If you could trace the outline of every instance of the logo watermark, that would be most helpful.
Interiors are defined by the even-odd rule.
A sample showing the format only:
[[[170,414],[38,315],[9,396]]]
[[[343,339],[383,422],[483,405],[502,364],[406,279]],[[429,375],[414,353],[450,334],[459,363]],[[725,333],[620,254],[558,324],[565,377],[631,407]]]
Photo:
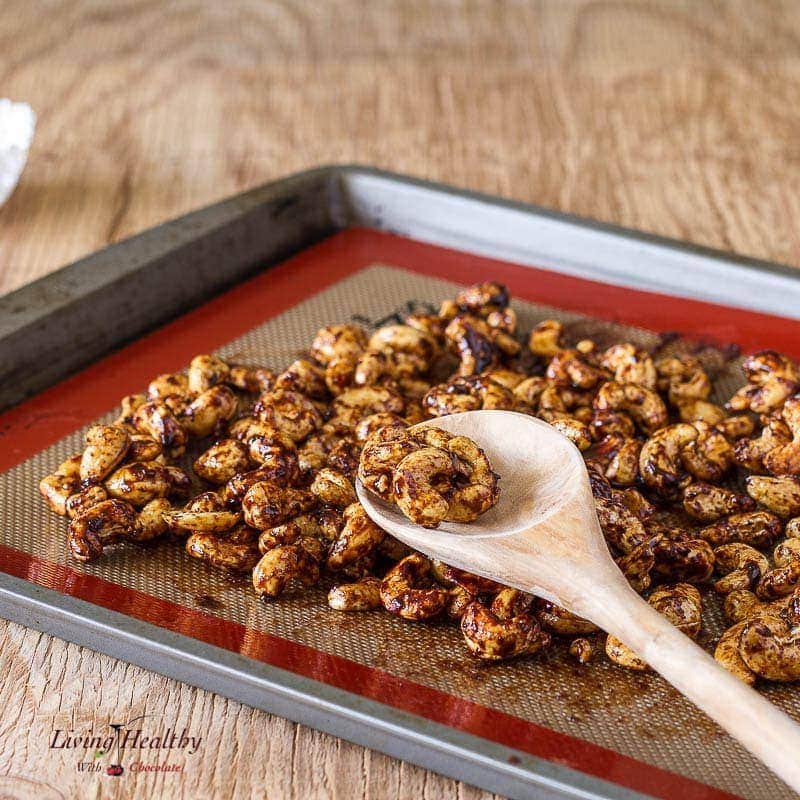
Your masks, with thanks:
[[[154,715],[143,715],[124,722],[109,722],[107,728],[100,731],[90,730],[54,729],[48,746],[53,750],[74,751],[80,754],[75,766],[78,772],[93,773],[104,773],[113,777],[122,776],[128,769],[131,773],[148,772],[182,773],[185,769],[184,758],[180,762],[170,761],[170,756],[176,753],[191,755],[197,754],[204,737],[195,734],[185,727],[178,729],[168,725],[162,726],[143,720],[152,719]]]

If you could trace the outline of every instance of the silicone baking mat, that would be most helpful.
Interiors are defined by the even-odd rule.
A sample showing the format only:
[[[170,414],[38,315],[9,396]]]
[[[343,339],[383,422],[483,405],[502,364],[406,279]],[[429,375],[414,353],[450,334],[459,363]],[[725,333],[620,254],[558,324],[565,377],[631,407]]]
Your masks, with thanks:
[[[67,557],[64,520],[48,513],[35,488],[39,478],[81,447],[83,429],[92,420],[113,418],[120,396],[142,389],[153,375],[182,368],[194,354],[214,350],[229,359],[281,368],[306,348],[319,326],[352,318],[367,326],[383,324],[410,311],[433,307],[465,284],[492,277],[509,285],[523,331],[547,316],[563,319],[572,337],[591,336],[602,343],[624,339],[652,348],[669,332],[679,332],[701,343],[697,350],[718,369],[720,393],[727,396],[740,381],[731,342],[750,350],[769,345],[800,354],[800,322],[609,286],[433,247],[385,234],[359,230],[341,233],[230,291],[1,416],[0,499],[5,521],[0,540],[0,571],[381,702],[647,794],[664,798],[787,798],[791,792],[656,675],[625,672],[601,658],[584,668],[556,647],[539,657],[489,667],[467,656],[458,627],[444,623],[405,623],[382,612],[344,614],[327,609],[324,588],[293,593],[271,603],[258,602],[246,579],[234,579],[191,560],[179,545],[164,544],[147,550],[121,546],[94,564],[79,565]],[[769,698],[800,719],[800,687],[769,687]],[[721,629],[713,598],[705,594],[711,612],[703,638],[710,646]]]

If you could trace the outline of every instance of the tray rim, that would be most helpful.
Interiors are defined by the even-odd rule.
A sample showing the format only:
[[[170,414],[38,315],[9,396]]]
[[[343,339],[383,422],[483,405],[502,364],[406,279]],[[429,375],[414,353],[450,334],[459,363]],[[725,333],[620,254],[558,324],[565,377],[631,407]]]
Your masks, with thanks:
[[[642,795],[571,769],[523,753],[525,759],[539,762],[531,772],[484,756],[493,749],[506,756],[516,751],[426,720],[424,725],[442,729],[432,739],[447,742],[449,747],[437,750],[427,741],[425,747],[419,744],[420,731],[402,727],[407,735],[394,742],[388,734],[379,745],[373,740],[375,714],[333,721],[330,707],[324,703],[291,713],[295,706],[287,701],[284,716],[480,786],[513,797],[542,797],[557,796],[634,798]],[[0,572],[0,608],[4,617],[191,683],[237,699],[236,686],[226,686],[220,677],[218,686],[205,684],[203,670],[191,671],[196,665],[185,645],[200,646],[231,657],[229,652],[92,605]],[[369,216],[375,209],[349,210],[352,198],[342,197],[354,177],[372,179],[421,188],[448,196],[529,213],[618,236],[627,236],[678,251],[697,253],[717,260],[788,277],[800,286],[800,272],[789,267],[686,244],[640,232],[634,232],[513,201],[501,200],[474,192],[442,188],[430,182],[398,177],[383,171],[351,166],[314,169],[273,183],[139,234],[134,240],[153,235],[176,223],[184,228],[187,218],[224,207],[232,214],[231,202],[248,198],[240,204],[247,214],[261,202],[280,204],[280,186],[288,191],[294,182],[308,182],[317,190],[323,185],[331,219],[336,220],[329,232],[352,226],[342,221],[355,222],[358,226],[397,231],[386,220]],[[82,633],[87,621],[75,622],[76,613],[64,600],[77,604],[75,608],[98,616],[98,610],[138,626],[138,630],[126,630],[119,620],[109,619],[98,631]],[[407,717],[418,723],[421,718],[272,667],[268,668],[313,685],[306,698],[318,697],[321,687]],[[36,284],[47,284],[63,272],[80,266],[84,268],[100,255],[123,254],[132,240],[126,240],[41,279]],[[159,640],[153,634],[168,634],[155,655],[140,643],[133,647],[131,636]],[[258,690],[272,692],[270,709],[275,709],[280,699],[269,680]],[[20,296],[28,287],[24,287],[0,301]],[[265,708],[257,695],[249,704]],[[457,741],[450,742],[440,733],[455,734]],[[181,650],[187,661],[181,665],[176,659]],[[8,338],[0,337],[0,356]],[[252,661],[262,671],[267,665]],[[145,258],[141,252],[136,253],[137,259]],[[177,645],[170,637],[182,640]]]

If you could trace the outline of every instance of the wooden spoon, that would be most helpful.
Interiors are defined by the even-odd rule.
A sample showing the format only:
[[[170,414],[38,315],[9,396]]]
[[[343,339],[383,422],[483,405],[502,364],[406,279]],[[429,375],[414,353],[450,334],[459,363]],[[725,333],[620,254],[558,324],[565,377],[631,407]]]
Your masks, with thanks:
[[[433,531],[412,524],[396,507],[381,500],[357,483],[358,497],[370,517],[393,536],[432,558],[550,600],[616,636],[793,788],[800,792],[800,727],[766,699],[735,677],[655,610],[631,588],[611,557],[599,524],[583,458],[576,447],[547,423],[524,414],[500,410],[459,413],[424,422],[415,427],[435,426],[473,439],[484,449],[501,480],[500,502],[473,524],[444,523]]]

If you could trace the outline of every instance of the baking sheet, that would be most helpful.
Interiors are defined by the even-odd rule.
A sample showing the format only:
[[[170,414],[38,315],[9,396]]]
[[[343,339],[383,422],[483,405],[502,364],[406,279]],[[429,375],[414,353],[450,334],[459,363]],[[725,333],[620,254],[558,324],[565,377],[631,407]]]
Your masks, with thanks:
[[[583,670],[558,655],[484,669],[467,657],[456,628],[405,624],[383,614],[341,615],[326,609],[322,593],[303,594],[269,605],[259,604],[245,586],[233,584],[185,557],[178,548],[161,547],[145,552],[124,549],[95,565],[77,566],[65,559],[63,521],[45,512],[33,489],[39,476],[79,447],[79,430],[0,477],[0,497],[7,523],[3,534],[0,567],[9,574],[197,639],[276,667],[486,740],[474,749],[473,766],[496,744],[519,752],[488,758],[489,769],[475,770],[476,782],[504,791],[497,778],[506,779],[506,793],[523,795],[557,789],[578,796],[624,796],[624,790],[592,779],[584,782],[573,770],[656,796],[720,797],[704,783],[748,797],[791,797],[781,785],[657,677],[628,674],[604,664]],[[507,281],[518,296],[553,299],[554,288],[545,286],[543,273],[352,231],[329,241],[195,314],[194,327],[177,323],[93,369],[60,392],[61,404],[50,399],[51,416],[42,416],[46,403],[16,411],[11,431],[73,428],[94,416],[95,404],[143,386],[142,376],[177,368],[209,341],[221,344],[224,355],[280,367],[307,344],[318,326],[353,314],[376,322],[415,303],[438,302],[458,287],[427,274],[454,274],[451,265],[458,264],[466,282],[491,274]],[[565,306],[590,296],[593,312],[602,304],[593,287],[574,281],[561,287]],[[555,312],[535,302],[517,304],[524,327]],[[691,329],[691,313],[709,310],[680,303],[672,318]],[[781,690],[771,694],[782,706],[797,710],[797,691]],[[598,331],[597,325],[563,312],[555,313],[587,333]],[[626,327],[624,336],[651,345],[655,334]],[[602,316],[626,316],[612,292]],[[232,329],[278,313],[234,339]],[[297,304],[297,274],[303,275],[304,294],[317,293]],[[705,312],[702,332],[714,335],[713,316]],[[451,774],[458,759],[452,754],[442,770]],[[17,587],[6,582],[6,610]],[[431,731],[422,725],[417,734],[421,742]],[[447,737],[433,736],[444,753]]]

